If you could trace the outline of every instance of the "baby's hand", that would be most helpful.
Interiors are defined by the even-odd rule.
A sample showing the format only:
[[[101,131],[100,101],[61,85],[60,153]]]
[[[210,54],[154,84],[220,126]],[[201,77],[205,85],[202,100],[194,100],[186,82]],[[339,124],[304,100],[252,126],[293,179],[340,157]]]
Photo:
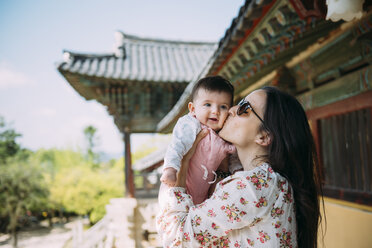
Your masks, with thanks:
[[[161,182],[166,184],[171,187],[173,187],[175,185],[177,177],[177,170],[171,167],[165,169],[160,179]]]

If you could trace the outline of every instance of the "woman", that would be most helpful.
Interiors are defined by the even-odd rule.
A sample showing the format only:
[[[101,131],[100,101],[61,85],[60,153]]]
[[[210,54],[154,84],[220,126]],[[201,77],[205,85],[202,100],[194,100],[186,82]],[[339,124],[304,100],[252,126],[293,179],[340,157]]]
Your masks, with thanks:
[[[221,137],[235,145],[244,170],[227,177],[218,184],[212,196],[201,204],[194,206],[190,197],[185,192],[185,184],[188,161],[200,139],[204,137],[205,133],[200,132],[193,147],[188,154],[184,157],[175,187],[166,190],[159,198],[161,205],[161,212],[157,218],[158,231],[162,238],[164,247],[317,247],[318,226],[320,222],[320,216],[318,195],[321,195],[321,187],[319,179],[319,171],[313,139],[305,113],[299,102],[293,97],[272,87],[265,87],[246,96],[238,105],[231,108],[223,129],[219,133]]]

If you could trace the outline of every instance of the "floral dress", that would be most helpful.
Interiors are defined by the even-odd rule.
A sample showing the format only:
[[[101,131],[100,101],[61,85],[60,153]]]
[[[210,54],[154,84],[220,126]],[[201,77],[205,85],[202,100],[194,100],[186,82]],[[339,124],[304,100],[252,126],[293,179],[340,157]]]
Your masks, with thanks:
[[[186,193],[184,188],[178,187],[168,188],[159,194],[160,211],[156,220],[158,232],[162,240],[164,247],[290,247],[297,247],[296,232],[296,222],[294,208],[293,191],[287,180],[272,169],[267,163],[248,171],[239,171],[219,182],[213,195],[201,204],[194,205],[190,196]]]

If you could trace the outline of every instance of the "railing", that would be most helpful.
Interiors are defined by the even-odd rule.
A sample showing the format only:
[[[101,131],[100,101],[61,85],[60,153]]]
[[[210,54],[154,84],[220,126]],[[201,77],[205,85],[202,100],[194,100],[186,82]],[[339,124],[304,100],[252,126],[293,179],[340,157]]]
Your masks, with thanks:
[[[114,244],[114,238],[112,230],[110,227],[110,220],[106,216],[86,231],[83,231],[83,221],[78,221],[76,225],[73,230],[72,248],[112,248]]]
[[[160,247],[160,242],[156,234],[155,217],[159,210],[156,197],[158,190],[159,183],[152,184],[160,178],[157,176],[149,179],[148,185],[146,182],[142,182],[144,192],[155,197],[149,198],[116,198],[110,199],[110,203],[106,207],[106,215],[98,222],[88,230],[83,231],[83,221],[78,221],[73,228],[71,246],[73,248],[91,248],[136,247]]]
[[[137,207],[137,200],[133,198],[112,198],[106,208],[106,214],[102,219],[89,229],[83,232],[83,221],[78,221],[73,229],[71,248],[91,248],[136,247],[135,234],[136,230],[135,210]]]

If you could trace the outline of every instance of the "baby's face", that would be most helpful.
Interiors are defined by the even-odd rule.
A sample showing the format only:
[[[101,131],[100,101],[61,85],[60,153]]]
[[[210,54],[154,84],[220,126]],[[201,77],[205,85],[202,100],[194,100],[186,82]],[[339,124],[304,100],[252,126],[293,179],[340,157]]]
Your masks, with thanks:
[[[227,117],[230,106],[231,100],[231,95],[225,92],[209,91],[203,89],[199,89],[197,93],[195,101],[189,103],[189,111],[203,124],[211,128],[215,131],[219,131],[222,128]]]

